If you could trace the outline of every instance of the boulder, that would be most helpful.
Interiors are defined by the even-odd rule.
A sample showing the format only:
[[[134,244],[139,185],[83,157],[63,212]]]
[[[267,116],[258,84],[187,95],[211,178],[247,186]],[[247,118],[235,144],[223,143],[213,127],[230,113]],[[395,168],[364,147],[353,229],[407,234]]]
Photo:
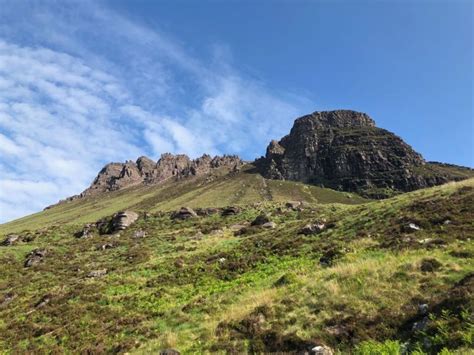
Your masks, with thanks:
[[[220,209],[218,208],[199,208],[194,211],[196,212],[198,216],[204,216],[202,217],[210,216],[216,214],[220,212]]]
[[[77,238],[89,238],[93,236],[92,233],[92,231],[95,226],[95,224],[86,224],[81,231],[77,232],[74,236]]]
[[[239,207],[233,206],[229,206],[225,208],[224,209],[221,214],[223,216],[229,216],[239,214],[241,210]]]
[[[311,349],[311,353],[315,355],[333,355],[333,352],[331,348],[325,345],[317,345]]]
[[[1,245],[5,246],[9,246],[14,244],[20,241],[21,238],[20,235],[14,234],[9,234],[11,235],[7,235],[5,239],[1,244]]]
[[[25,267],[30,267],[38,264],[43,261],[44,257],[48,254],[46,249],[36,249],[34,250],[28,254],[24,264]]]
[[[421,261],[421,263],[420,268],[422,272],[434,272],[441,268],[442,264],[437,260],[433,258],[426,258]]]
[[[184,220],[198,216],[196,212],[192,209],[189,207],[181,207],[181,209],[180,210],[173,213],[172,215],[172,219],[179,219]]]
[[[286,201],[285,207],[291,209],[296,210],[298,208],[302,206],[302,202],[298,201],[288,201],[287,203]]]
[[[257,216],[251,223],[252,226],[261,226],[265,224],[270,222],[270,218],[266,215],[265,214],[261,214]]]
[[[267,229],[275,229],[276,227],[276,223],[272,221],[265,223],[260,227]]]
[[[326,227],[325,223],[319,222],[311,224],[309,224],[305,225],[299,232],[299,234],[310,235],[319,233],[326,229]]]
[[[132,211],[122,211],[117,213],[113,216],[111,224],[112,229],[112,233],[113,232],[121,230],[125,230],[128,227],[138,219],[138,214]]]
[[[406,231],[410,232],[411,231],[419,231],[421,228],[417,225],[414,223],[409,223],[406,227]]]

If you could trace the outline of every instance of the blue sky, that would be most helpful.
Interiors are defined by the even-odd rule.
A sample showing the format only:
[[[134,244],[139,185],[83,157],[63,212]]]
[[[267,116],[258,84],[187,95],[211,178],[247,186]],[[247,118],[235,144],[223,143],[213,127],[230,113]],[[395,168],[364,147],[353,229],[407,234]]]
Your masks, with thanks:
[[[59,199],[83,191],[105,163],[135,158],[144,154],[156,159],[164,152],[185,153],[194,157],[204,154],[238,154],[249,160],[262,155],[270,139],[287,134],[295,117],[318,110],[345,108],[366,112],[381,126],[401,136],[427,159],[473,166],[473,5],[471,1],[277,1],[130,1],[52,1],[0,0],[0,223],[37,211]]]

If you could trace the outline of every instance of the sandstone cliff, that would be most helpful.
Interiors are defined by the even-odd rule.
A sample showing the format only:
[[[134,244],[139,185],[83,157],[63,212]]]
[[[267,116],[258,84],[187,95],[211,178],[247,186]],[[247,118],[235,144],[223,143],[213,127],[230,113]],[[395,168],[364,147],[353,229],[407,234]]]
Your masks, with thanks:
[[[206,154],[201,157],[194,160],[183,154],[177,155],[166,153],[156,162],[144,156],[138,158],[136,162],[130,161],[123,163],[110,163],[104,166],[92,183],[91,186],[78,195],[72,196],[66,200],[71,200],[110,191],[115,191],[128,187],[141,184],[159,184],[172,179],[176,180],[192,176],[197,176],[209,174],[214,170],[220,168],[225,169],[230,172],[238,171],[243,163],[239,157],[226,155],[212,157]]]
[[[341,190],[352,191],[372,197],[385,197],[394,193],[413,190],[446,182],[452,180],[459,180],[472,173],[472,169],[464,168],[442,169],[439,165],[425,162],[422,156],[416,152],[398,136],[386,130],[376,127],[375,122],[366,114],[348,110],[315,112],[297,119],[289,134],[278,141],[273,141],[269,144],[265,156],[257,160],[256,164],[261,174],[268,178],[299,181],[312,184],[316,184]]]

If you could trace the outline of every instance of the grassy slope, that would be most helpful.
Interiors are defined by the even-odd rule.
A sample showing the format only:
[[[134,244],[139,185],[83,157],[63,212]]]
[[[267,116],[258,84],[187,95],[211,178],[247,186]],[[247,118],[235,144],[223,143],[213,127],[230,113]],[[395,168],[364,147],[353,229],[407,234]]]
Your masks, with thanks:
[[[4,224],[0,225],[0,234],[38,229],[55,224],[67,224],[92,222],[121,210],[128,209],[139,211],[167,211],[177,209],[183,206],[198,207],[221,207],[234,204],[240,205],[269,200],[276,201],[300,200],[315,203],[332,203],[336,202],[348,204],[365,202],[362,198],[354,194],[339,192],[294,182],[282,182],[263,179],[260,175],[250,173],[245,169],[242,173],[231,176],[227,175],[217,176],[211,181],[207,181],[206,177],[183,180],[177,183],[173,182],[164,185],[135,187],[85,199],[81,199],[59,205],[47,210]]]
[[[248,352],[301,350],[312,344],[329,344],[343,353],[388,354],[389,348],[399,351],[399,344],[388,339],[408,342],[410,349],[434,354],[446,347],[458,353],[469,353],[473,345],[474,329],[472,318],[474,277],[474,179],[401,195],[391,199],[358,205],[318,204],[299,212],[285,209],[277,202],[269,201],[259,205],[249,205],[238,215],[224,218],[217,215],[180,222],[172,221],[168,214],[161,212],[140,220],[119,236],[96,236],[81,241],[71,235],[81,227],[75,224],[55,226],[33,234],[34,241],[0,248],[0,304],[7,293],[17,296],[10,304],[0,306],[0,352],[115,352],[151,353],[163,348],[174,347],[185,353],[224,351]],[[269,213],[278,226],[275,230],[252,229],[242,237],[234,236],[229,226],[251,220],[262,211]],[[305,224],[325,217],[333,226],[319,235],[303,236],[297,232]],[[36,247],[45,247],[50,250],[44,262],[32,268],[22,268],[25,255]],[[204,185],[197,196],[190,191],[185,199],[176,203],[169,200],[162,207],[173,208],[185,201],[190,204],[203,196],[203,201],[213,201]],[[424,332],[413,331],[413,324],[423,319],[417,310],[421,303],[428,303],[430,319]],[[159,208],[151,194],[145,198],[137,193],[137,206]],[[85,277],[90,270],[108,268],[108,274],[102,278],[92,279]],[[413,221],[423,229],[412,233],[404,232],[404,226]],[[136,239],[131,236],[138,228],[147,231],[148,238]],[[51,297],[50,303],[42,307],[34,306],[45,294]],[[244,189],[256,193],[273,187],[263,188],[255,179],[255,187]],[[114,244],[115,248],[103,251],[96,248],[107,242]],[[283,183],[278,190],[281,198],[288,196],[282,187],[291,187]],[[238,175],[250,187],[252,177]],[[232,179],[236,191],[242,191],[241,184]],[[218,195],[222,179],[213,183]],[[245,201],[240,196],[222,203]],[[321,256],[330,262],[328,266],[320,264]],[[302,186],[298,193],[306,193]]]

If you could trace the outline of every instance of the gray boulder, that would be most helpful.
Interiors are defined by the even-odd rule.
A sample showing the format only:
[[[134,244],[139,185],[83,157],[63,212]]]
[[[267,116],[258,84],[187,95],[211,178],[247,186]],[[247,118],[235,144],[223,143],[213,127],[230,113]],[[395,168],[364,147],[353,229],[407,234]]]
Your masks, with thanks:
[[[121,230],[125,230],[128,227],[138,219],[138,214],[132,211],[122,211],[117,213],[113,216],[113,218],[111,224],[113,232]]]
[[[234,206],[230,206],[225,208],[224,209],[221,214],[223,216],[228,216],[235,215],[239,213],[240,213],[241,209],[238,207]]]
[[[184,220],[199,216],[197,214],[192,208],[188,207],[180,207],[182,208],[178,211],[172,214],[172,219],[177,219]]]
[[[30,267],[38,264],[43,261],[44,258],[47,254],[47,250],[43,249],[36,249],[34,250],[28,254],[24,264],[25,267]]]
[[[3,242],[0,244],[4,246],[9,246],[14,244],[20,241],[21,238],[20,235],[14,234],[9,234],[11,235],[7,235],[7,236]]]

